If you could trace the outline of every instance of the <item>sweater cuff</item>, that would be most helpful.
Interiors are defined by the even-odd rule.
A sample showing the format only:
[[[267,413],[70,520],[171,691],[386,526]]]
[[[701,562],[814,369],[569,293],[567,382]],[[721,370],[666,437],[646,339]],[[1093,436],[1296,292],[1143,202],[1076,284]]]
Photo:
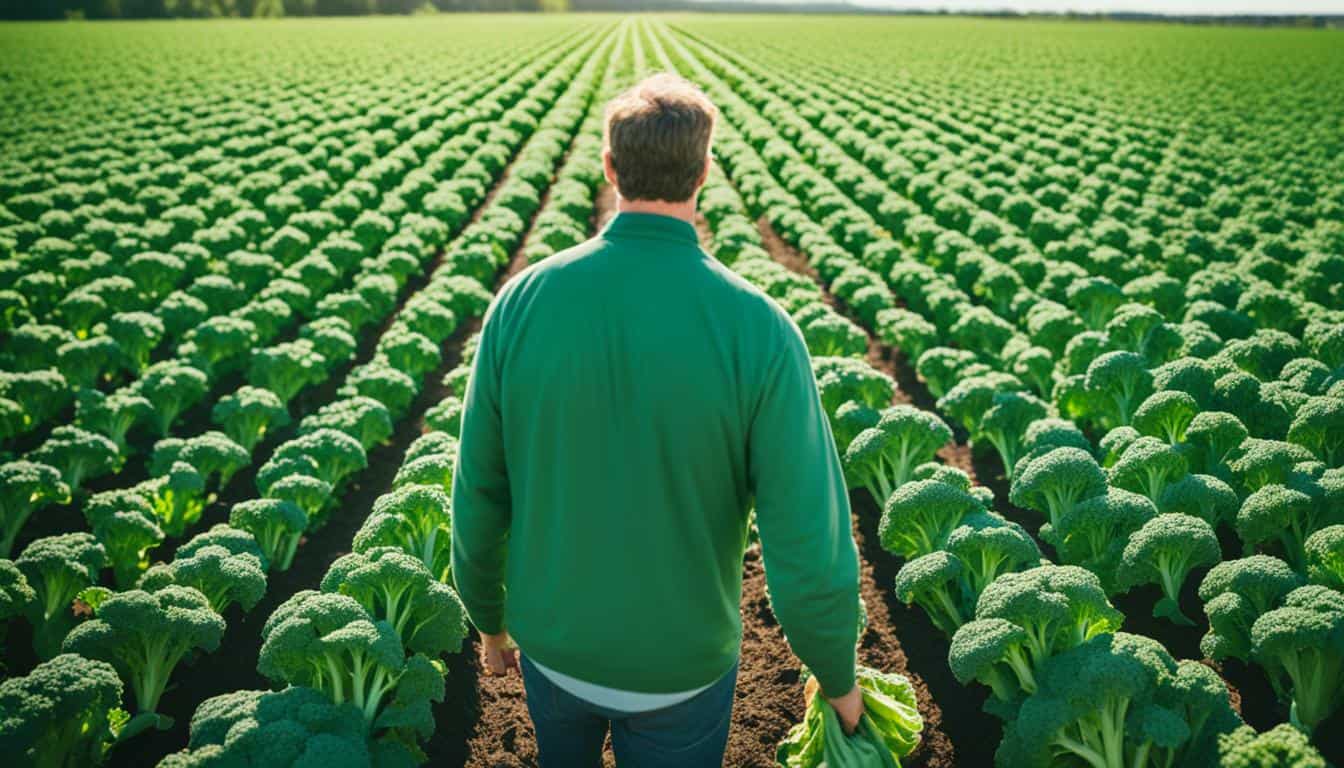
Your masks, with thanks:
[[[822,695],[828,698],[834,698],[846,695],[854,686],[856,682],[856,661],[853,651],[847,658],[843,656],[830,658],[824,666],[810,666],[811,671],[821,687]]]

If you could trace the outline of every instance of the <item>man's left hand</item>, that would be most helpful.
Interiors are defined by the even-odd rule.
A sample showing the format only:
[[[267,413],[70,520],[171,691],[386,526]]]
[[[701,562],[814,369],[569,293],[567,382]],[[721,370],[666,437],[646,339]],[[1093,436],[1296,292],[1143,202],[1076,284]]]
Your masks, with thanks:
[[[506,630],[496,634],[481,634],[480,655],[482,666],[490,676],[503,676],[508,674],[509,670],[519,671],[518,649]]]

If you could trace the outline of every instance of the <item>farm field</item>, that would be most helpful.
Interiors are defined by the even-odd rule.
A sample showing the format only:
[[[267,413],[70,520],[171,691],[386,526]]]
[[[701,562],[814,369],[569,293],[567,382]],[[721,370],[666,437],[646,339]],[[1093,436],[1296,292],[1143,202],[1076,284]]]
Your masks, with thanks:
[[[449,489],[474,334],[493,294],[517,272],[597,233],[616,207],[600,163],[603,104],[642,75],[671,70],[699,84],[722,110],[697,226],[704,249],[781,303],[802,329],[850,486],[866,616],[860,663],[909,680],[924,727],[903,766],[1344,766],[1344,40],[1338,32],[958,19],[684,15],[573,15],[0,26],[0,745],[27,765],[308,765],[337,753],[354,765],[535,766],[537,756],[519,679],[482,675],[448,567]],[[804,713],[803,674],[771,611],[758,544],[744,553],[743,654],[726,765],[767,767]],[[1275,747],[1299,761],[1250,762]]]

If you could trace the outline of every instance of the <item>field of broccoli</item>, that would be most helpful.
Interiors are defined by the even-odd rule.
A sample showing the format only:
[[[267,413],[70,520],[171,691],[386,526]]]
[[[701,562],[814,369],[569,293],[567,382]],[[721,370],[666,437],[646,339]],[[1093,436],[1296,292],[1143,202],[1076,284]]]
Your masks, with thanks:
[[[514,273],[596,233],[614,209],[600,163],[603,103],[643,74],[672,70],[699,84],[722,110],[698,227],[705,250],[780,302],[803,331],[851,488],[866,620],[858,655],[893,704],[888,744],[905,765],[1022,768],[1315,768],[1344,763],[1344,41],[1337,32],[1089,23],[772,16],[452,16],[439,18],[0,26],[0,752],[18,766],[531,766],[537,757],[519,680],[481,674],[449,564],[450,483],[473,336],[495,291]],[[805,706],[802,671],[772,615],[757,543],[744,553],[743,652],[727,765],[815,767],[819,710]]]

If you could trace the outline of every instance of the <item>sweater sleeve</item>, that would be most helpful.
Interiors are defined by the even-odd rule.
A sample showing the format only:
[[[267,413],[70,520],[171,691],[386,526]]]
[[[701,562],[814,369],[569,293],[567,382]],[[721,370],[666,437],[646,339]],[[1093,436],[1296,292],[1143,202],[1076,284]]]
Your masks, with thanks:
[[[767,373],[752,423],[749,440],[749,467],[766,576],[775,613],[794,652],[814,673],[827,697],[844,695],[854,686],[859,602],[858,590],[859,568],[846,486],[828,421],[821,404],[808,354],[799,330],[787,320],[784,341]]]
[[[504,457],[497,348],[499,306],[497,301],[485,319],[467,388],[461,425],[458,455],[452,486],[452,539],[451,562],[453,580],[473,624],[483,633],[496,634],[504,629],[505,571],[511,516],[510,484]]]

